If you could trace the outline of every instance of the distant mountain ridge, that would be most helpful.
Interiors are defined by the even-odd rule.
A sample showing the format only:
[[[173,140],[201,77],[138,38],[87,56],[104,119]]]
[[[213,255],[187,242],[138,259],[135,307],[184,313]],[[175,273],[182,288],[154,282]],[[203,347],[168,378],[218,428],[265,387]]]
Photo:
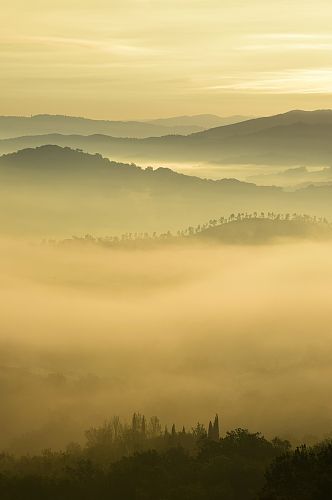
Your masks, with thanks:
[[[117,137],[130,137],[137,138],[156,137],[175,134],[186,135],[219,125],[233,123],[246,117],[238,117],[222,118],[215,115],[203,115],[139,121],[120,121],[102,120],[71,116],[41,114],[28,117],[24,116],[0,116],[0,139],[10,138],[19,136],[48,134],[51,133],[88,135],[95,134],[102,134]]]
[[[228,125],[248,120],[252,118],[252,117],[240,115],[234,115],[227,117],[221,117],[217,115],[209,114],[202,114],[198,115],[186,115],[167,118],[163,118],[150,120],[143,120],[149,123],[170,126],[187,126],[194,125],[202,127],[202,129],[209,129],[215,127]]]
[[[46,144],[54,144],[75,148],[79,148],[91,153],[99,152],[104,155],[118,160],[135,161],[143,159],[158,161],[206,161],[224,163],[239,163],[293,165],[305,164],[312,165],[330,165],[332,161],[332,111],[328,110],[308,111],[294,111],[274,116],[254,119],[230,125],[210,129],[185,136],[177,135],[139,139],[127,138],[117,138],[102,134],[94,134],[90,136],[54,134],[24,137],[0,141],[0,153],[5,153],[28,147],[34,147]]]
[[[115,137],[134,137],[141,138],[153,136],[161,136],[169,134],[187,134],[202,130],[203,128],[195,125],[181,126],[169,126],[137,121],[116,121],[89,119],[88,118],[69,116],[40,114],[29,117],[21,116],[0,116],[0,138],[10,138],[25,135],[37,135],[50,133],[73,134],[91,135],[96,133],[114,136]]]

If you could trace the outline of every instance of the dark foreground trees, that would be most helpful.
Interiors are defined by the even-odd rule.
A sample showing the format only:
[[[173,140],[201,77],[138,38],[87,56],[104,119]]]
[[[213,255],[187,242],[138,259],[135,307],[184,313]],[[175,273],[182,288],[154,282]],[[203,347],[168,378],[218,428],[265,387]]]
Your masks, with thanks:
[[[200,422],[189,432],[183,428],[178,432],[173,424],[170,432],[162,429],[157,417],[147,420],[139,414],[134,414],[131,424],[124,425],[116,417],[98,428],[91,428],[87,433],[86,447],[72,444],[63,452],[46,451],[36,456],[15,457],[4,453],[0,455],[0,500],[7,500],[315,500],[330,500],[332,496],[332,443],[326,442],[313,448],[301,447],[292,452],[289,442],[276,438],[270,441],[259,433],[252,433],[243,429],[235,429],[221,438],[217,437],[218,417],[209,426],[209,433]]]
[[[331,442],[327,442],[309,449],[305,445],[292,452],[287,453],[275,459],[266,474],[266,484],[259,498],[261,500],[332,500],[332,446]]]
[[[269,464],[289,447],[289,443],[279,440],[269,441],[259,434],[253,434],[241,428],[228,433],[221,439],[209,439],[206,433],[197,433],[197,426],[190,434],[184,431],[168,433],[164,433],[158,438],[147,438],[146,449],[149,444],[158,448],[130,454],[116,461],[110,459],[106,446],[100,455],[100,440],[94,442],[98,449],[93,452],[91,440],[87,448],[81,449],[72,446],[65,452],[45,452],[40,456],[18,458],[2,455],[0,462],[0,500],[96,500],[207,500],[211,499],[236,500],[254,499],[264,485],[264,473]],[[136,417],[133,427],[136,433],[139,420]]]

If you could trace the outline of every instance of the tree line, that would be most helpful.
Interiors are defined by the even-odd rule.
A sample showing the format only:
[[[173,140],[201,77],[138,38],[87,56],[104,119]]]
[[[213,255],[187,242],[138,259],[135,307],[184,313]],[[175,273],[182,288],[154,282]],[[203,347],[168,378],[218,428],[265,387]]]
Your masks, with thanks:
[[[126,232],[119,236],[108,236],[96,237],[90,234],[82,236],[73,236],[60,241],[50,240],[46,242],[54,244],[67,245],[75,243],[84,243],[97,244],[106,247],[113,247],[151,242],[177,242],[184,239],[189,239],[206,231],[211,228],[214,228],[228,224],[233,224],[241,222],[270,221],[278,222],[283,221],[288,222],[313,224],[330,226],[328,220],[323,217],[311,216],[306,214],[266,212],[262,211],[250,213],[246,212],[233,213],[226,217],[222,216],[208,220],[208,222],[194,226],[189,226],[185,229],[179,230],[174,234],[170,230],[160,233],[154,232],[151,234],[147,232]]]
[[[237,429],[227,432],[221,436],[218,415],[210,421],[207,427],[199,422],[190,429],[162,426],[159,419],[155,416],[148,419],[143,415],[135,412],[129,424],[124,422],[118,417],[113,417],[100,426],[92,427],[85,432],[86,442],[84,446],[71,442],[64,451],[46,450],[39,455],[14,456],[3,452],[0,456],[0,499],[5,500],[162,500],[324,500],[332,498],[332,443],[327,441],[311,448],[302,446],[294,450],[289,442],[277,437],[269,441],[260,433],[252,433],[245,429]]]

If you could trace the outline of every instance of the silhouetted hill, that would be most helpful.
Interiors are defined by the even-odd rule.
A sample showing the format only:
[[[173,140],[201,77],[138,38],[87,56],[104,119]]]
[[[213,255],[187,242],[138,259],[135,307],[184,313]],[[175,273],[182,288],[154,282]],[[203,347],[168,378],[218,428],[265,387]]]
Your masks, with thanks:
[[[325,239],[332,239],[332,229],[330,225],[323,223],[318,223],[312,220],[306,220],[306,218],[298,217],[293,220],[263,218],[254,217],[231,221],[225,224],[221,224],[207,228],[195,235],[195,238],[204,241],[212,241],[230,244],[260,244],[267,243],[279,240],[291,240],[306,239],[310,240]]]
[[[324,167],[311,171],[306,167],[292,167],[294,168],[289,168],[281,172],[267,173],[255,175],[248,177],[248,181],[265,185],[274,185],[297,188],[304,187],[311,185],[324,185],[324,183],[332,183],[332,167]]]
[[[125,233],[120,236],[95,236],[91,235],[77,236],[61,240],[56,244],[63,245],[96,245],[109,248],[122,249],[145,249],[158,248],[165,245],[170,246],[197,243],[241,245],[256,245],[292,242],[301,240],[316,241],[326,241],[332,239],[332,225],[325,219],[296,214],[288,215],[269,213],[268,215],[262,214],[233,214],[228,218],[222,217],[218,219],[212,219],[207,223],[195,227],[191,226],[174,234],[170,232],[151,235],[147,233],[135,233],[131,234]]]
[[[0,138],[9,138],[26,135],[36,135],[52,133],[89,135],[92,134],[103,134],[118,137],[133,137],[140,138],[154,136],[161,136],[171,134],[181,134],[185,135],[202,130],[206,127],[194,123],[183,124],[169,123],[169,124],[156,121],[147,122],[135,121],[120,121],[98,120],[77,117],[58,115],[36,115],[31,117],[9,116],[0,116]]]
[[[152,159],[162,161],[195,161],[199,160],[212,161],[223,163],[244,163],[297,165],[303,163],[312,165],[325,164],[330,164],[332,156],[332,111],[328,110],[310,112],[296,111],[265,118],[259,118],[231,125],[215,128],[186,136],[173,135],[161,137],[152,137],[143,139],[117,138],[101,135],[91,135],[86,137],[79,135],[59,135],[55,134],[20,138],[0,141],[0,152],[8,152],[27,147],[34,147],[44,144],[57,144],[61,146],[77,147],[89,152],[98,152],[116,159],[137,160],[141,158]]]
[[[225,127],[218,127],[211,130],[203,131],[197,135],[212,137],[223,138],[231,136],[239,136],[256,133],[265,130],[280,126],[284,126],[297,124],[318,125],[332,125],[332,110],[317,110],[313,111],[293,110],[285,113],[264,117],[260,117],[229,125]]]
[[[98,177],[102,182],[100,187],[105,189],[105,182],[109,181],[108,188],[113,188],[119,184],[125,189],[152,189],[160,193],[164,192],[172,196],[177,192],[182,194],[191,191],[202,193],[217,194],[222,192],[226,189],[228,193],[232,192],[242,194],[259,192],[266,193],[278,192],[280,188],[268,187],[258,187],[252,183],[241,182],[235,179],[224,179],[215,181],[178,173],[168,168],[141,168],[134,164],[118,163],[103,157],[98,153],[92,154],[86,153],[80,150],[74,150],[68,147],[60,147],[56,145],[47,145],[34,148],[30,148],[7,154],[0,157],[0,173],[10,175],[28,176],[32,180],[38,180],[42,176],[50,176],[53,180],[57,178],[61,181],[64,176],[70,176],[74,175],[77,181],[82,181],[86,176],[91,180],[98,181]]]
[[[24,231],[44,235],[93,233],[97,234],[111,234],[127,231],[175,231],[183,227],[201,222],[224,213],[266,211],[309,213],[330,217],[332,213],[332,187],[309,187],[290,194],[277,187],[262,187],[232,179],[209,180],[177,173],[167,168],[144,169],[132,164],[114,162],[97,154],[90,154],[53,145],[49,145],[1,156],[0,161],[0,222],[4,232]]]

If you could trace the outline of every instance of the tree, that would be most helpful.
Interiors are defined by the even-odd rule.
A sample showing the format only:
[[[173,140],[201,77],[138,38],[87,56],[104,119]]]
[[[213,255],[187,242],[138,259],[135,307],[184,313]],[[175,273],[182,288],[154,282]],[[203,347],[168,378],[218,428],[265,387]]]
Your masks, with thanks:
[[[207,433],[204,425],[198,422],[195,428],[192,428],[192,432],[195,439],[198,440],[203,439],[207,437]]]
[[[213,428],[211,420],[209,421],[208,432],[208,439],[213,440]]]
[[[213,438],[216,442],[217,441],[220,439],[219,422],[218,414],[217,413],[214,420],[213,429]]]
[[[135,413],[134,412],[132,419],[132,430],[135,434],[138,430],[138,415]]]
[[[149,437],[154,438],[159,437],[162,433],[162,429],[161,424],[158,417],[156,416],[152,416],[149,421],[148,428],[148,433]]]
[[[327,442],[312,448],[309,448],[303,445],[292,452],[288,452],[274,459],[266,474],[266,482],[262,492],[258,499],[263,500],[329,500],[332,496],[332,442]]]

